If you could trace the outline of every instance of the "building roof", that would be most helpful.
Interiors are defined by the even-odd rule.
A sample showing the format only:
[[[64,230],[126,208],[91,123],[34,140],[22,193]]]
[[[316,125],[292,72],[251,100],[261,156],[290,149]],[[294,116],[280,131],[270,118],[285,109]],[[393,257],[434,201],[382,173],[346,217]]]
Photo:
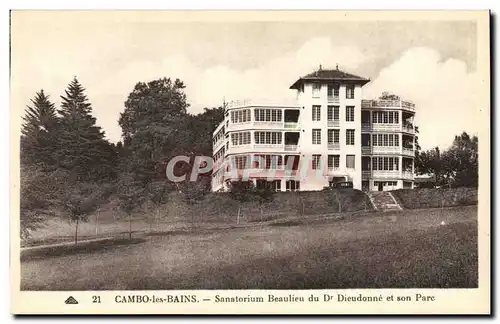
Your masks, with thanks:
[[[298,79],[289,89],[299,89],[302,84],[306,81],[336,81],[346,83],[351,83],[364,85],[370,81],[369,79],[354,75],[343,71],[338,69],[338,65],[336,69],[322,69],[321,66],[318,70]]]

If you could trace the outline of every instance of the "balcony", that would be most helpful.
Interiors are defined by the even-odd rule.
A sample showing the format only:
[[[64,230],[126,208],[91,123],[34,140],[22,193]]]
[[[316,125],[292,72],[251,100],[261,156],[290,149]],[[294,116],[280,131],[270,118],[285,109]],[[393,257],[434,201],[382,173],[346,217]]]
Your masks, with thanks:
[[[391,170],[393,171],[387,170],[373,170],[372,173],[373,178],[389,178],[396,179],[401,177],[401,174],[399,170]]]
[[[410,148],[404,148],[403,146],[402,150],[402,154],[405,155],[413,157],[415,156],[415,152],[414,149]]]
[[[295,144],[289,145],[291,144],[285,144],[284,147],[284,151],[297,151],[298,147],[299,146]]]
[[[399,100],[362,100],[361,103],[361,108],[393,108],[391,109],[398,108],[408,110],[414,112],[415,110],[415,104],[412,103],[407,101]]]
[[[362,131],[371,131],[372,129],[372,125],[369,123],[362,123],[361,128]]]
[[[373,154],[401,154],[401,147],[399,146],[373,146],[372,151]]]
[[[414,180],[414,173],[410,171],[403,171],[402,174],[402,178],[406,180]]]
[[[340,148],[340,143],[328,143],[328,150],[339,150]]]
[[[374,131],[389,131],[396,132],[401,131],[401,125],[399,124],[385,124],[373,123],[375,124],[371,124],[371,126],[369,130]]]
[[[339,96],[329,96],[327,97],[328,103],[330,103],[339,104],[340,102]]]
[[[415,130],[413,126],[411,125],[403,125],[402,127],[402,131],[410,134],[415,134]]]
[[[361,153],[364,154],[372,154],[372,147],[370,146],[362,146],[361,149]]]
[[[287,129],[298,129],[299,127],[299,123],[297,122],[285,122],[284,124],[284,128]]]
[[[330,127],[339,127],[340,125],[340,124],[339,120],[328,120],[327,122],[327,126]]]

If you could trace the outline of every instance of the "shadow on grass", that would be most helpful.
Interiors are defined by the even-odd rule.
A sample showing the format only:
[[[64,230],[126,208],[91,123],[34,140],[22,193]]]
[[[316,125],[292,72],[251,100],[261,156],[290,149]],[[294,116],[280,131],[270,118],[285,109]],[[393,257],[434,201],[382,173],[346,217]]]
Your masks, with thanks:
[[[64,256],[73,254],[90,253],[102,250],[106,250],[114,248],[114,247],[128,245],[142,243],[146,241],[144,238],[132,238],[131,240],[127,238],[111,238],[109,239],[104,239],[96,241],[84,242],[76,244],[61,245],[59,246],[43,247],[25,250],[21,250],[21,262],[36,260],[56,256]]]
[[[424,230],[416,230],[401,235],[355,240],[338,244],[326,244],[318,248],[307,249],[290,256],[261,258],[242,263],[222,266],[213,266],[193,274],[175,278],[161,276],[144,280],[140,279],[128,282],[128,289],[316,289],[383,288],[474,288],[478,286],[477,224],[452,224]]]

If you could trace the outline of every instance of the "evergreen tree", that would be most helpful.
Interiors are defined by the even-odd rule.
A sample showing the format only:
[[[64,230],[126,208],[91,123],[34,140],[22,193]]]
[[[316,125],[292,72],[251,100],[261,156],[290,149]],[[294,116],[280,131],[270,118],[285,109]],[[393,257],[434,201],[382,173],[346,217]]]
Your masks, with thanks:
[[[55,162],[52,155],[56,145],[58,120],[54,104],[49,100],[49,96],[45,94],[43,90],[40,90],[31,101],[33,106],[27,106],[25,115],[23,121],[21,132],[21,163],[29,165],[38,165],[43,167],[43,169],[53,167]]]
[[[59,145],[57,154],[57,158],[62,167],[71,171],[74,176],[79,180],[85,181],[90,180],[102,180],[114,177],[114,169],[116,162],[116,152],[113,145],[104,139],[104,133],[99,126],[96,125],[96,119],[92,115],[92,108],[84,92],[85,90],[75,77],[69,84],[65,92],[66,96],[61,96],[62,101],[61,108],[58,112],[61,116],[61,131],[59,137]]]

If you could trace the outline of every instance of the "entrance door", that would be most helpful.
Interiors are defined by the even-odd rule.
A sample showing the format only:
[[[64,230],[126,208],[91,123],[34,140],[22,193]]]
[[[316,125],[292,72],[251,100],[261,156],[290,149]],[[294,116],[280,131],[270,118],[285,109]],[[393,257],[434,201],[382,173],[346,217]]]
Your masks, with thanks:
[[[378,182],[378,191],[383,191],[383,182]]]

